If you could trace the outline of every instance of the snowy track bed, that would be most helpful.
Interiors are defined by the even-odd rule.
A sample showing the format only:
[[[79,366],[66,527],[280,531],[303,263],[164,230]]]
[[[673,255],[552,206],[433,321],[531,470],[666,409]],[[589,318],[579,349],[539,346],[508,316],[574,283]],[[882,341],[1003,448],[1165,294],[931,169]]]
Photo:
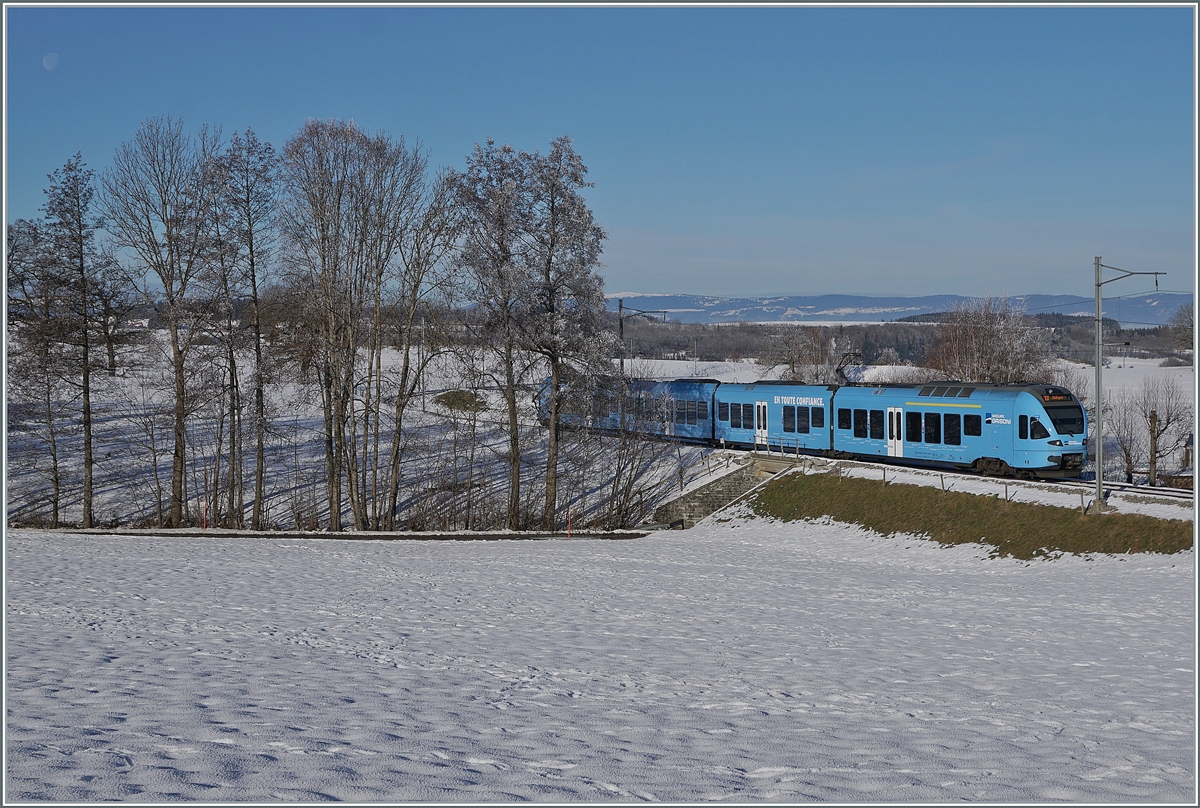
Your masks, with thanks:
[[[10,531],[7,538],[7,801],[174,800],[734,800],[1191,802],[1194,798],[1194,553],[1038,560],[986,559],[986,548],[873,536],[853,528],[736,519],[630,541],[457,542],[435,543],[103,537]]]

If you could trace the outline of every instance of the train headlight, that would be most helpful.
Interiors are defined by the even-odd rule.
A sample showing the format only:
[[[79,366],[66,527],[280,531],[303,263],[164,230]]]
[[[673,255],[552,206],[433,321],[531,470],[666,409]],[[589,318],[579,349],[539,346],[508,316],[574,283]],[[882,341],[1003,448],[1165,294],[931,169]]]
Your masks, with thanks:
[[[1062,446],[1063,442],[1058,439],[1054,439],[1056,440],[1051,440],[1049,441],[1049,445],[1054,446]]]

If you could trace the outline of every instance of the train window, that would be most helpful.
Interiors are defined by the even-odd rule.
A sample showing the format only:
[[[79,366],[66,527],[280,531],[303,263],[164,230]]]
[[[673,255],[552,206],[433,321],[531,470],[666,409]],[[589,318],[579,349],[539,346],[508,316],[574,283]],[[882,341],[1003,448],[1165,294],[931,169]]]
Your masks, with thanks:
[[[1030,420],[1030,437],[1033,439],[1046,439],[1050,437],[1050,434],[1044,425],[1039,421],[1037,417],[1032,417]]]
[[[963,416],[963,431],[966,436],[981,436],[982,419],[980,415],[967,414]]]
[[[950,445],[961,445],[961,429],[960,414],[944,414],[944,443]]]
[[[931,386],[926,386],[919,392],[918,396],[930,396],[934,388]]]
[[[675,424],[686,424],[687,402],[684,400],[676,400],[675,405]]]
[[[847,430],[851,429],[851,409],[839,408],[837,412],[838,414],[838,421],[837,428],[840,429]]]
[[[709,420],[709,405],[707,401],[701,401],[697,403],[697,416],[698,420]]]
[[[853,436],[859,438],[866,438],[868,433],[868,417],[867,410],[863,409],[855,409],[853,412]]]
[[[1084,429],[1084,413],[1078,404],[1070,404],[1063,406],[1047,406],[1046,411],[1058,434],[1062,435],[1066,434],[1075,435],[1083,433]]]
[[[718,402],[718,420],[723,421],[729,421],[730,415],[729,404],[726,402]]]
[[[960,387],[949,387],[944,395],[947,397],[957,397],[960,393],[962,388]]]
[[[870,424],[870,439],[880,440],[884,438],[884,412],[881,410],[871,410],[869,418]]]
[[[796,407],[785,405],[783,408],[783,432],[796,432]]]
[[[934,412],[929,412],[924,414],[924,443],[941,443],[941,414]]]
[[[742,404],[742,420],[743,428],[750,429],[754,429],[755,424],[754,419],[754,407],[750,404]]]
[[[809,424],[809,407],[798,407],[796,414],[796,432],[807,435],[810,431]]]
[[[686,417],[688,425],[695,425],[697,422],[697,402],[693,401],[686,401]]]
[[[825,425],[825,411],[823,407],[814,407],[811,411],[811,427],[814,429],[823,429]]]
[[[975,389],[976,388],[970,387],[965,387],[959,392],[958,397],[966,398],[971,396]]]
[[[740,404],[734,403],[735,404],[728,405],[722,404],[722,406],[729,406],[729,417],[730,427],[736,429],[741,427],[741,408]]]
[[[940,387],[935,387],[931,395],[935,397],[939,397],[944,395],[947,389],[944,385]]]
[[[922,441],[922,413],[910,411],[906,413],[906,439],[908,442],[919,443]]]
[[[1028,415],[1019,415],[1019,439],[1028,439],[1029,435],[1028,426]]]

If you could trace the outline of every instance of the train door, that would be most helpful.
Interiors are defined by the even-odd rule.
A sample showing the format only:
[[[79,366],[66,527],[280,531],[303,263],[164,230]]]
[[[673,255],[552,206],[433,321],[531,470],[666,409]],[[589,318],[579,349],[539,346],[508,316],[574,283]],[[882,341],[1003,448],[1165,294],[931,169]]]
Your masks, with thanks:
[[[763,401],[758,401],[755,405],[755,421],[754,425],[755,433],[755,445],[768,445],[767,410],[767,402]]]
[[[903,442],[902,438],[903,418],[902,408],[888,407],[887,412],[887,454],[891,457],[903,457]]]

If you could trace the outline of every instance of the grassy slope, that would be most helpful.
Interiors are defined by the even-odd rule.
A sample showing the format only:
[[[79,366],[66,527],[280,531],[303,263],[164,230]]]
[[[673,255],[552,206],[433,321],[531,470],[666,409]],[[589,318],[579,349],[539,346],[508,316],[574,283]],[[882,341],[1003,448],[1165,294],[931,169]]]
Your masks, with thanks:
[[[792,474],[772,482],[758,493],[751,504],[756,513],[787,521],[828,517],[841,522],[857,524],[883,534],[910,533],[948,544],[980,542],[995,546],[998,554],[1026,559],[1056,551],[1074,553],[1179,552],[1193,546],[1193,522],[1161,519],[1135,514],[1085,514],[1078,510],[1026,503],[1006,502],[999,498],[959,492],[947,492],[934,488],[844,477],[834,474]]]

